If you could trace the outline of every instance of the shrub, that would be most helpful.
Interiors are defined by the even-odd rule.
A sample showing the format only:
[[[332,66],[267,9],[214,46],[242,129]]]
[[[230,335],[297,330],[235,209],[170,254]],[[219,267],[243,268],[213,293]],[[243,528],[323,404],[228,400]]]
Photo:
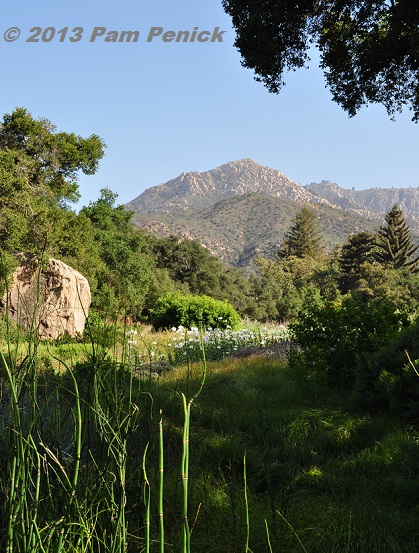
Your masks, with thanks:
[[[353,398],[359,406],[388,411],[397,414],[403,414],[408,417],[419,418],[419,412],[419,347],[419,317],[410,326],[404,329],[392,340],[386,344],[377,352],[367,353],[360,358],[358,364],[357,378]],[[414,366],[409,363],[408,354]]]
[[[224,301],[216,300],[208,296],[204,296],[185,295],[178,291],[167,294],[158,300],[155,306],[151,311],[150,320],[155,330],[181,326],[188,328],[194,327],[203,328],[235,328],[239,324],[241,320],[238,314],[228,301]]]
[[[353,387],[356,379],[357,367],[357,362],[360,356],[367,353],[376,352],[395,337],[403,326],[408,323],[406,315],[397,311],[394,304],[384,299],[376,302],[364,303],[359,303],[352,299],[348,299],[345,303],[309,301],[301,312],[298,322],[290,326],[301,349],[301,353],[291,358],[291,363],[303,363],[307,371],[307,376],[315,374],[319,375],[324,374],[330,383],[340,386]]]

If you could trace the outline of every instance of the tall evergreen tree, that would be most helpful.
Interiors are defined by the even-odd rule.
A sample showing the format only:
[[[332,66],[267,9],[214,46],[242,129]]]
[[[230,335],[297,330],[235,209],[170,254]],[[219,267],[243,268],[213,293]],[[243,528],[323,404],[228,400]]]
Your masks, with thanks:
[[[405,220],[401,209],[395,204],[385,216],[385,225],[382,225],[376,236],[376,246],[375,259],[382,264],[387,264],[396,269],[404,268],[408,268],[414,273],[419,272],[419,257],[413,258],[413,256],[419,247],[412,245],[410,229]]]
[[[277,253],[280,258],[295,256],[300,258],[309,257],[316,259],[324,254],[324,247],[320,227],[318,221],[314,212],[304,206],[296,215],[294,224],[289,231],[282,242],[281,246]]]
[[[361,273],[361,266],[365,263],[374,261],[374,256],[375,240],[373,234],[366,232],[360,232],[348,237],[347,241],[342,245],[339,261],[339,267],[342,274],[340,281],[340,287],[345,294],[353,282],[359,278]]]

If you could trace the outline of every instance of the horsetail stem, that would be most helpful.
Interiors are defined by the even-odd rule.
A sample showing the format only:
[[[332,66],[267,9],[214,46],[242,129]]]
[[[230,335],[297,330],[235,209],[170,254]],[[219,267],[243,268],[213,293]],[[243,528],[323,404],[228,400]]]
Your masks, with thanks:
[[[159,513],[159,553],[164,553],[165,546],[164,545],[165,534],[164,533],[164,520],[163,505],[164,463],[163,435],[163,426],[162,411],[160,408],[159,435],[159,503],[158,507]]]
[[[147,443],[143,456],[143,461],[142,465],[144,482],[144,493],[145,515],[145,553],[149,553],[150,549],[150,501],[151,495],[150,484],[147,476],[146,467],[146,458],[148,447]]]

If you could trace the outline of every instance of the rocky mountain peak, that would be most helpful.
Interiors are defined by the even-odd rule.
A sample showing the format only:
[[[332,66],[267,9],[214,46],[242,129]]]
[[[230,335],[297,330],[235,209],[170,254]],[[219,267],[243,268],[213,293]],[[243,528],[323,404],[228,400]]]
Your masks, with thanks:
[[[149,213],[181,211],[188,211],[208,207],[224,199],[235,196],[252,193],[265,194],[302,203],[329,203],[324,199],[319,197],[304,187],[285,176],[281,171],[260,165],[250,158],[246,158],[224,164],[214,169],[203,172],[185,172],[170,181],[148,189],[129,203],[126,206],[137,213]]]
[[[369,189],[365,190],[345,189],[330,180],[303,186],[286,177],[281,171],[260,165],[252,159],[246,158],[227,163],[208,171],[183,172],[176,178],[148,189],[126,206],[134,211],[133,222],[137,227],[144,227],[161,236],[175,234],[183,238],[194,238],[230,265],[247,268],[251,266],[256,255],[263,255],[273,259],[284,235],[293,223],[295,215],[303,205],[308,206],[315,212],[322,229],[326,245],[330,248],[346,239],[349,234],[362,231],[375,232],[384,219],[384,215],[395,202],[402,208],[411,227],[414,240],[419,233],[419,188]]]

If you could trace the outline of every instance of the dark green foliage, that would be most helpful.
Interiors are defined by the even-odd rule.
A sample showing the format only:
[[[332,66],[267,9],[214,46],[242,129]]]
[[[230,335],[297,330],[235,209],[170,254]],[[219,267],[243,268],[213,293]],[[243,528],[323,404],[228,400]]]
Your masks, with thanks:
[[[296,318],[306,295],[319,295],[329,300],[335,300],[339,295],[337,286],[338,276],[338,269],[333,255],[328,258],[318,259],[307,257],[300,258],[293,256],[286,257],[275,262],[260,258],[255,259],[259,274],[252,278],[255,298],[258,302],[260,319],[268,319],[282,321],[288,321]]]
[[[20,251],[59,258],[81,272],[90,280],[91,288],[95,288],[95,275],[99,261],[98,248],[95,244],[92,223],[83,216],[79,216],[68,208],[68,203],[78,200],[78,172],[91,175],[98,169],[98,164],[104,153],[104,143],[97,135],[85,139],[72,133],[57,132],[55,127],[46,119],[35,120],[24,108],[18,108],[11,114],[6,114],[0,126],[0,249],[9,254]]]
[[[324,250],[320,228],[315,213],[307,208],[303,208],[296,214],[295,221],[282,243],[281,248],[277,251],[279,258],[293,256],[301,258],[306,257],[310,257],[314,259],[318,259],[322,257]]]
[[[413,274],[407,269],[395,269],[390,266],[384,266],[376,262],[360,264],[359,270],[359,274],[349,282],[348,291],[351,296],[358,301],[366,303],[383,297],[387,298],[399,307],[398,308],[407,313],[414,313],[418,307],[419,303],[419,276],[417,273]]]
[[[407,267],[413,272],[419,272],[419,258],[412,259],[413,254],[417,251],[419,246],[413,246],[411,240],[410,229],[405,221],[402,210],[395,204],[385,216],[386,224],[380,227],[376,239],[376,248],[375,257],[380,263],[387,264],[397,269]]]
[[[181,285],[184,290],[197,295],[207,295],[217,299],[230,301],[237,310],[251,317],[255,317],[257,307],[251,296],[251,290],[249,282],[237,268],[227,268],[222,261],[212,254],[196,240],[181,239],[173,235],[167,238],[158,239],[150,236],[157,269],[165,270],[177,287]]]
[[[77,200],[79,196],[77,179],[78,173],[92,174],[97,170],[98,164],[104,153],[104,143],[98,136],[93,135],[86,139],[72,133],[56,132],[56,128],[46,119],[35,120],[24,108],[18,108],[11,114],[6,114],[0,127],[0,243],[3,249],[10,251],[20,250],[38,253],[47,249],[55,254],[49,243],[61,226],[61,216],[65,217],[67,204]],[[77,242],[77,224],[72,238]]]
[[[202,296],[184,295],[178,292],[168,294],[157,301],[155,306],[151,311],[151,322],[155,329],[161,329],[182,326],[186,328],[196,327],[200,329],[210,328],[236,328],[240,321],[240,317],[231,305],[226,301],[223,302],[207,296]]]
[[[378,352],[365,353],[358,363],[357,378],[353,396],[356,403],[364,408],[373,408],[415,419],[419,418],[419,319],[417,318],[412,324],[393,336],[389,343],[383,345]],[[409,356],[412,363],[409,362]]]
[[[104,143],[97,135],[93,135],[86,139],[71,133],[56,132],[56,127],[46,119],[35,120],[25,108],[18,108],[11,114],[5,114],[0,129],[0,150],[14,156],[15,161],[21,163],[21,169],[26,166],[27,172],[16,171],[16,177],[21,178],[24,184],[29,186],[34,192],[40,186],[49,191],[51,200],[61,202],[78,200],[77,172],[81,171],[88,176],[97,172],[99,162],[103,155]]]
[[[301,352],[295,355],[292,364],[297,365],[302,363],[305,368],[307,377],[324,376],[329,383],[342,387],[353,388],[357,375],[357,361],[360,355],[367,353],[377,352],[394,337],[407,322],[407,317],[397,309],[396,305],[383,298],[374,302],[362,303],[349,299],[344,303],[316,301],[308,301],[299,315],[298,321],[290,326],[295,334],[296,343],[301,347]]]
[[[374,236],[367,232],[361,232],[348,237],[347,241],[343,244],[339,261],[340,269],[342,273],[342,277],[340,282],[343,293],[347,293],[353,281],[355,281],[359,278],[361,271],[361,266],[365,263],[371,263],[374,259],[373,253],[374,245]]]
[[[284,75],[286,71],[304,67],[309,60],[308,52],[313,43],[319,48],[322,68],[334,100],[353,117],[361,107],[370,103],[382,103],[391,115],[407,105],[412,111],[414,120],[419,119],[418,37],[419,9],[416,2],[409,0],[380,0],[373,2],[366,0],[331,0],[319,3],[315,0],[271,0],[267,2],[235,0],[223,0],[222,5],[231,18],[236,31],[235,45],[242,55],[242,64],[255,71],[257,81],[263,82],[270,92],[279,93],[284,83]]]
[[[137,316],[141,314],[152,278],[154,263],[152,257],[148,252],[149,248],[146,235],[142,232],[134,229],[131,224],[132,213],[126,210],[122,205],[116,206],[117,194],[107,189],[101,189],[101,196],[96,202],[92,202],[81,210],[80,215],[89,219],[93,225],[95,241],[99,251],[100,263],[96,269],[97,288],[94,294],[93,307],[109,314],[119,312]]]
[[[185,240],[173,235],[168,238],[157,240],[153,249],[156,256],[157,267],[167,269],[173,280],[187,284],[191,293],[196,294],[215,294],[220,293],[220,279],[221,275],[225,269],[219,259],[211,255],[210,252],[195,240]]]

